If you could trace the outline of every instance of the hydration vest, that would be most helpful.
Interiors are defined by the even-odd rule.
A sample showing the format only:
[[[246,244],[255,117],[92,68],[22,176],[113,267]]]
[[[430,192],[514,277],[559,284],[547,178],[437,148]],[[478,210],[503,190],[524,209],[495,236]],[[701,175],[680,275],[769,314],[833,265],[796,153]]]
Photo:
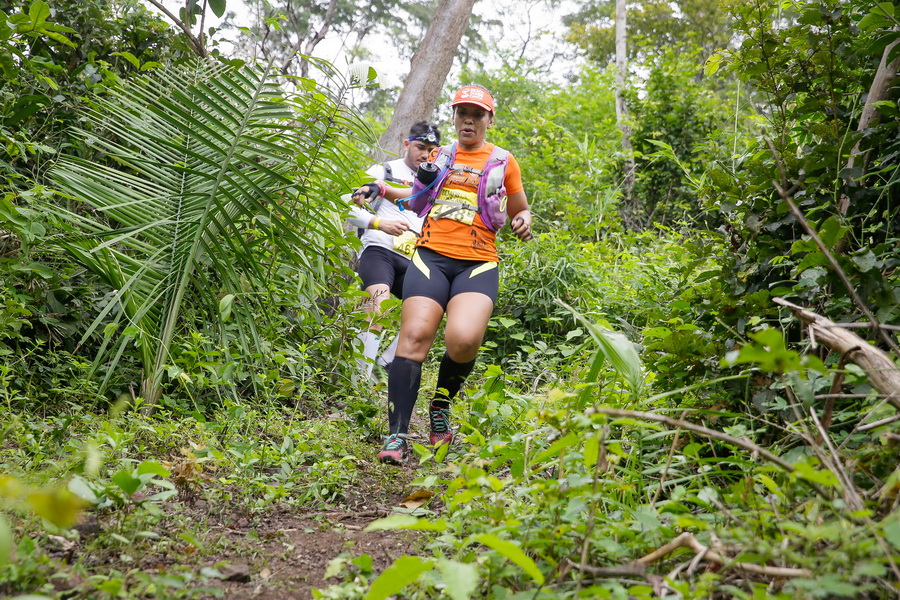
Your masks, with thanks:
[[[383,166],[384,174],[383,181],[397,183],[408,186],[412,186],[412,182],[402,179],[396,178],[393,176],[392,169],[389,162],[385,162],[382,166]]]
[[[488,229],[494,233],[505,225],[507,217],[506,209],[507,197],[504,181],[509,152],[495,145],[483,169],[475,169],[465,165],[454,165],[456,154],[456,142],[441,147],[434,163],[438,170],[437,180],[431,185],[427,186],[417,179],[413,183],[412,193],[407,205],[421,217],[426,216],[435,204],[451,206],[453,210],[443,213],[466,210],[477,212]],[[477,208],[465,203],[441,200],[440,195],[448,176],[454,171],[472,173],[479,176],[479,183],[477,189]]]
[[[403,179],[395,178],[393,175],[392,169],[389,162],[382,163],[384,174],[383,181],[388,182],[397,183],[408,186],[411,185],[411,182]],[[382,196],[370,203],[371,210],[376,213],[385,200]],[[357,237],[361,238],[366,230],[363,228],[357,228]]]
[[[381,179],[386,182],[396,183],[407,186],[412,185],[412,182],[402,179],[394,177],[390,163],[386,162],[382,164],[384,172],[384,177]],[[386,200],[382,197],[379,197],[370,204],[371,209],[376,212],[381,205]]]

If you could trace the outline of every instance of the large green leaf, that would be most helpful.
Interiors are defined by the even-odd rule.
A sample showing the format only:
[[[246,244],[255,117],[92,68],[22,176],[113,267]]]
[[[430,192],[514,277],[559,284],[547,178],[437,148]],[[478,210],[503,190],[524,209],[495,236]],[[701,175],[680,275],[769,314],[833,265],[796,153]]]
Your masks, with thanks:
[[[221,18],[224,14],[226,9],[226,0],[210,0],[209,5],[213,12],[216,16]]]
[[[544,582],[544,576],[532,559],[522,551],[520,547],[510,541],[504,540],[492,534],[485,533],[475,536],[476,541],[495,550],[518,566],[536,582],[541,586]]]
[[[587,327],[603,355],[622,377],[634,394],[639,394],[645,381],[642,362],[633,344],[623,334],[603,329],[592,323],[572,307],[557,299],[557,302],[568,310]],[[593,383],[598,373],[598,354],[594,360],[590,371],[591,377],[587,383]],[[584,391],[581,398],[585,397]]]
[[[471,598],[477,587],[478,583],[478,570],[476,565],[472,563],[462,563],[454,560],[440,559],[437,563],[437,567],[442,577],[447,594],[453,600],[467,600]]]
[[[398,592],[417,579],[421,574],[434,568],[434,562],[414,556],[402,556],[395,560],[393,564],[389,567],[375,580],[366,596],[366,600],[382,600]]]

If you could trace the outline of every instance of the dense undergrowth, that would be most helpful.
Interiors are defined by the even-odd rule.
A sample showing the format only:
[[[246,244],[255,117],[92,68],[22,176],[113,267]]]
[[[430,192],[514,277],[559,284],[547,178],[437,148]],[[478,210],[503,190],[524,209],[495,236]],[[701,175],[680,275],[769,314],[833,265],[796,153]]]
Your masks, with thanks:
[[[648,76],[632,92],[637,175],[633,197],[625,198],[611,71],[589,62],[566,86],[549,84],[526,66],[462,75],[489,85],[502,108],[490,137],[519,158],[535,218],[536,239],[526,244],[501,231],[501,295],[466,393],[452,408],[459,443],[436,454],[418,445],[416,465],[396,471],[373,460],[385,428],[384,386],[359,382],[354,338],[365,325],[357,283],[347,264],[358,241],[341,230],[342,194],[354,184],[374,127],[347,102],[360,86],[321,64],[327,83],[298,77],[287,87],[270,67],[190,62],[180,54],[185,42],[142,9],[127,21],[101,18],[117,5],[99,1],[80,8],[100,11],[95,18],[40,2],[4,4],[0,32],[0,177],[0,439],[0,595],[63,598],[191,598],[304,593],[326,598],[892,598],[900,585],[900,480],[896,394],[859,365],[861,349],[881,352],[884,373],[895,373],[900,296],[897,83],[879,91],[870,87],[897,37],[895,10],[887,3],[838,2],[730,4],[727,24],[740,42],[709,53],[641,47]],[[285,527],[318,539],[349,526],[412,539],[370,551],[340,537],[311,585]],[[784,306],[788,300],[859,333],[851,348],[833,350]],[[864,99],[876,93],[875,118],[859,127]],[[434,384],[434,359],[427,364],[421,406]],[[417,489],[424,506],[398,508],[400,499]],[[395,330],[399,303],[389,300],[383,321]],[[228,559],[251,563],[252,573],[228,573]],[[115,53],[90,50],[104,36],[115,38]]]
[[[893,443],[890,432],[852,433],[860,413],[840,413],[825,445],[816,442],[816,432],[707,407],[689,392],[674,398],[631,393],[615,371],[605,367],[589,389],[569,384],[530,394],[528,383],[490,366],[466,398],[453,408],[463,441],[436,457],[420,446],[416,486],[435,494],[436,506],[385,519],[381,527],[432,530],[405,568],[422,575],[401,593],[408,598],[459,597],[569,597],[578,590],[586,597],[837,597],[887,597],[900,530],[896,519],[896,466],[878,446]],[[376,477],[389,487],[397,471],[374,463],[377,441],[346,417],[354,403],[345,399],[343,406],[294,407],[230,405],[194,417],[162,411],[150,419],[131,409],[107,416],[73,407],[59,415],[5,420],[2,470],[19,481],[4,480],[6,494],[29,482],[19,493],[50,521],[21,515],[11,522],[18,541],[15,561],[3,566],[4,593],[51,592],[49,597],[203,597],[215,593],[221,574],[207,562],[223,549],[208,535],[207,522],[182,518],[185,505],[202,498],[212,521],[217,513],[259,516],[275,510],[304,512],[338,506],[367,478]],[[379,574],[362,570],[359,555],[346,555],[338,563],[339,583],[322,590],[322,598],[363,597]],[[709,550],[682,547],[639,568],[633,562],[687,533]],[[639,414],[606,415],[613,406],[685,419],[681,427],[649,421]],[[790,463],[790,471],[745,445],[777,433],[779,441],[767,449]],[[715,440],[693,429],[700,422],[731,439]],[[597,409],[574,410],[584,388]],[[851,458],[860,466],[849,473],[836,465],[839,457]],[[330,419],[310,419],[305,411],[341,411]],[[75,497],[87,512],[73,529]],[[168,556],[164,568],[142,561],[144,557]],[[74,496],[47,486],[61,479]],[[401,590],[387,578],[387,589]]]
[[[363,553],[340,553],[318,598],[384,597],[397,592],[408,598],[723,597],[890,597],[900,539],[897,517],[896,424],[860,431],[859,427],[891,415],[856,370],[843,368],[844,383],[866,398],[838,405],[828,431],[804,415],[830,387],[837,367],[785,348],[777,329],[764,328],[752,338],[715,339],[697,326],[685,327],[688,313],[721,292],[717,279],[703,275],[712,265],[682,237],[638,236],[626,247],[590,243],[597,253],[570,255],[571,267],[591,274],[593,296],[557,294],[579,308],[550,299],[513,300],[559,268],[551,260],[536,264],[532,256],[564,241],[542,233],[533,246],[514,247],[507,255],[507,281],[485,350],[465,398],[453,406],[460,442],[436,456],[420,445],[414,487],[434,494],[431,504],[377,521],[373,528],[421,530],[415,550],[382,577]],[[53,597],[118,597],[197,598],[221,595],[222,574],[212,562],[225,548],[208,534],[208,522],[242,513],[258,519],[274,512],[309,513],[342,506],[374,478],[389,489],[398,472],[373,461],[384,428],[383,389],[334,385],[339,392],[317,392],[329,371],[274,388],[269,398],[203,394],[222,384],[202,377],[222,354],[208,353],[183,374],[193,385],[172,387],[151,418],[126,400],[105,409],[82,375],[59,381],[54,408],[34,409],[7,393],[1,455],[5,496],[24,510],[9,522],[17,545],[15,559],[2,567],[4,594],[38,592]],[[187,506],[202,499],[209,519],[184,519]],[[683,544],[644,562],[636,562],[676,540]],[[505,313],[501,306],[533,306],[533,313]],[[687,260],[647,260],[676,252]],[[170,556],[160,567],[140,557]],[[610,332],[617,325],[642,344]],[[591,270],[592,261],[608,262],[615,268]],[[510,337],[519,343],[515,352],[502,351]],[[70,355],[61,352],[55,360],[70,365]],[[772,373],[769,366],[778,363],[787,374]]]

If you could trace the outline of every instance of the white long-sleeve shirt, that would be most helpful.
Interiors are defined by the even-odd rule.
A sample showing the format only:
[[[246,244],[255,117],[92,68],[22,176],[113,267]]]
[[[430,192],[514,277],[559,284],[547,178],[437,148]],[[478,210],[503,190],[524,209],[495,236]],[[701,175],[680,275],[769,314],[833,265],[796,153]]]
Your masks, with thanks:
[[[421,232],[424,219],[417,216],[415,212],[407,209],[402,211],[392,202],[383,198],[378,198],[369,204],[375,214],[354,204],[351,208],[351,215],[348,221],[357,227],[364,229],[361,239],[364,251],[368,246],[380,246],[409,257],[408,253],[401,252],[398,248],[410,249],[410,241],[415,241],[411,236]],[[405,235],[396,237],[382,231],[369,228],[370,222],[377,217],[382,219],[401,220],[406,221],[410,229]],[[407,166],[403,159],[397,159],[389,162],[393,179],[412,182],[415,177],[415,172]],[[371,167],[367,170],[367,174],[377,179],[385,179],[385,170],[383,165],[379,164]]]

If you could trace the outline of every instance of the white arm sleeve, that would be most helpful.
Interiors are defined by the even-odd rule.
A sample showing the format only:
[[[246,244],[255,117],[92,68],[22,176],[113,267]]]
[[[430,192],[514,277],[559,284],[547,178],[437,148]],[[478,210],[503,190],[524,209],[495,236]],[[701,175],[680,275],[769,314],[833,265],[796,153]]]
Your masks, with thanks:
[[[353,205],[350,210],[350,215],[348,218],[348,222],[358,228],[367,229],[369,228],[369,224],[375,217],[373,214],[366,210],[355,205]]]
[[[368,229],[370,222],[376,217],[370,212],[355,205],[351,205],[350,215],[346,221],[358,228]],[[382,179],[384,176],[384,169],[383,165],[377,164],[372,166],[365,172],[369,175],[377,179]]]

